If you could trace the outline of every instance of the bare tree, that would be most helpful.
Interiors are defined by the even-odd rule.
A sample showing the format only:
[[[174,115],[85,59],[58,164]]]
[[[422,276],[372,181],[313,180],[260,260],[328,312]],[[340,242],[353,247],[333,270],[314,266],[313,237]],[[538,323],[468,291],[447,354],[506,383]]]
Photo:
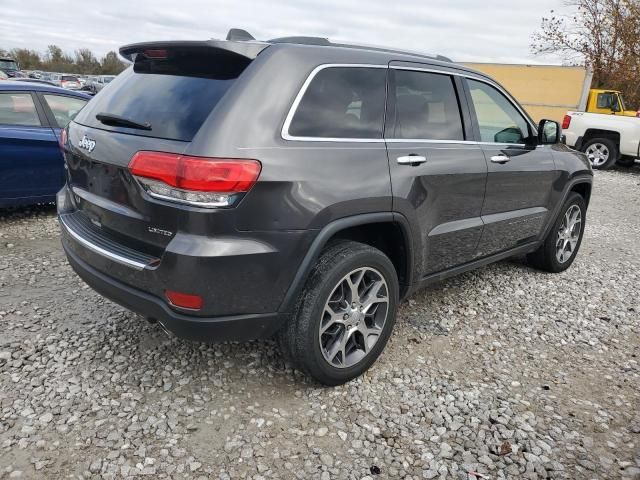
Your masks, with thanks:
[[[533,35],[531,47],[533,52],[540,54],[556,54],[566,61],[588,65],[594,70],[593,87],[615,88],[623,91],[629,103],[628,107],[640,108],[640,33],[640,0],[570,0],[564,2],[565,9],[573,12],[569,14],[553,11],[547,16],[543,17],[540,30]]]

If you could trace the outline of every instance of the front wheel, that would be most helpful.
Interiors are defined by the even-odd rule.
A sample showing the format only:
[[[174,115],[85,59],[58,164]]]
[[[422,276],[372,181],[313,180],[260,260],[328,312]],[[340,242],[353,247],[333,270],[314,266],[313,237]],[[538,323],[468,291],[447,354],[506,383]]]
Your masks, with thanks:
[[[300,369],[321,383],[330,386],[342,384],[360,375],[370,367],[382,352],[392,331],[395,320],[399,294],[398,278],[392,263],[386,255],[379,250],[368,245],[350,241],[343,241],[328,248],[322,253],[307,281],[294,314],[287,325],[279,334],[279,342],[286,356]]]
[[[581,244],[585,226],[586,204],[582,196],[572,191],[563,205],[559,215],[543,243],[537,250],[527,256],[529,264],[539,269],[553,273],[561,272],[567,269],[574,261]]]

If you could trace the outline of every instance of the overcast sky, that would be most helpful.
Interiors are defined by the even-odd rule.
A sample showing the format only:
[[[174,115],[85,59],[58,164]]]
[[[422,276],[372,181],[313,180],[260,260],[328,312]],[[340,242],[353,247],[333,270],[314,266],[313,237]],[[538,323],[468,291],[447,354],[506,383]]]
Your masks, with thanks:
[[[169,2],[156,0],[0,0],[0,48],[22,47],[44,51],[49,44],[57,44],[70,53],[77,48],[88,47],[99,56],[126,43],[155,40],[224,38],[230,27],[244,28],[258,39],[295,35],[325,36],[332,39],[389,46],[445,55],[456,61],[476,61],[524,63],[558,63],[558,59],[537,57],[531,54],[529,46],[532,33],[539,27],[542,16],[562,6],[562,0],[448,0],[386,0],[173,0]]]

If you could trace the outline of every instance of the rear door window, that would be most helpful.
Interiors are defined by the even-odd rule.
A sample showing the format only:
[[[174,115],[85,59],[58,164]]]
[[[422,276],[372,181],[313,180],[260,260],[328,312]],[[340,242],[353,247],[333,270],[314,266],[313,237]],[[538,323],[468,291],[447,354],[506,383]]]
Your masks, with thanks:
[[[197,49],[168,53],[166,58],[149,59],[140,54],[132,67],[126,70],[108,83],[76,118],[75,122],[91,127],[174,140],[191,141],[206,119],[232,85],[248,63],[239,64],[201,48]],[[106,125],[96,119],[96,115],[101,113],[118,116],[142,124],[151,124],[151,130],[142,130]]]
[[[0,124],[8,125],[31,126],[42,126],[32,97],[31,93],[19,93],[0,93]]]
[[[346,67],[328,67],[317,72],[304,93],[292,118],[288,130],[289,136],[300,137],[350,139],[382,139],[386,82],[386,68]]]
[[[450,75],[398,69],[391,69],[392,80],[390,83],[393,87],[389,117],[386,133],[386,138],[395,139],[460,140],[464,140],[464,133],[459,104],[453,80]]]

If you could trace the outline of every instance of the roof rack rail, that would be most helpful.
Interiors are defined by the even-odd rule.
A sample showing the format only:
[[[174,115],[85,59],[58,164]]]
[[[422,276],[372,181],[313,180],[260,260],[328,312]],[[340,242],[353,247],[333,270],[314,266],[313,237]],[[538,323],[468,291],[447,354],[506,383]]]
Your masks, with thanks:
[[[339,43],[330,41],[327,37],[299,36],[289,36],[271,39],[264,42],[270,44],[287,43],[303,45],[324,46],[330,46],[346,48],[358,48],[387,53],[394,53],[438,60],[439,61],[453,63],[451,59],[442,55],[429,55],[424,53],[397,49],[381,46],[362,44]],[[234,28],[228,31],[227,40],[240,41],[245,41],[254,40],[256,39],[245,30]]]
[[[333,45],[328,38],[324,37],[298,36],[291,36],[289,37],[283,37],[267,40],[267,43],[290,43],[308,45],[329,46]]]

